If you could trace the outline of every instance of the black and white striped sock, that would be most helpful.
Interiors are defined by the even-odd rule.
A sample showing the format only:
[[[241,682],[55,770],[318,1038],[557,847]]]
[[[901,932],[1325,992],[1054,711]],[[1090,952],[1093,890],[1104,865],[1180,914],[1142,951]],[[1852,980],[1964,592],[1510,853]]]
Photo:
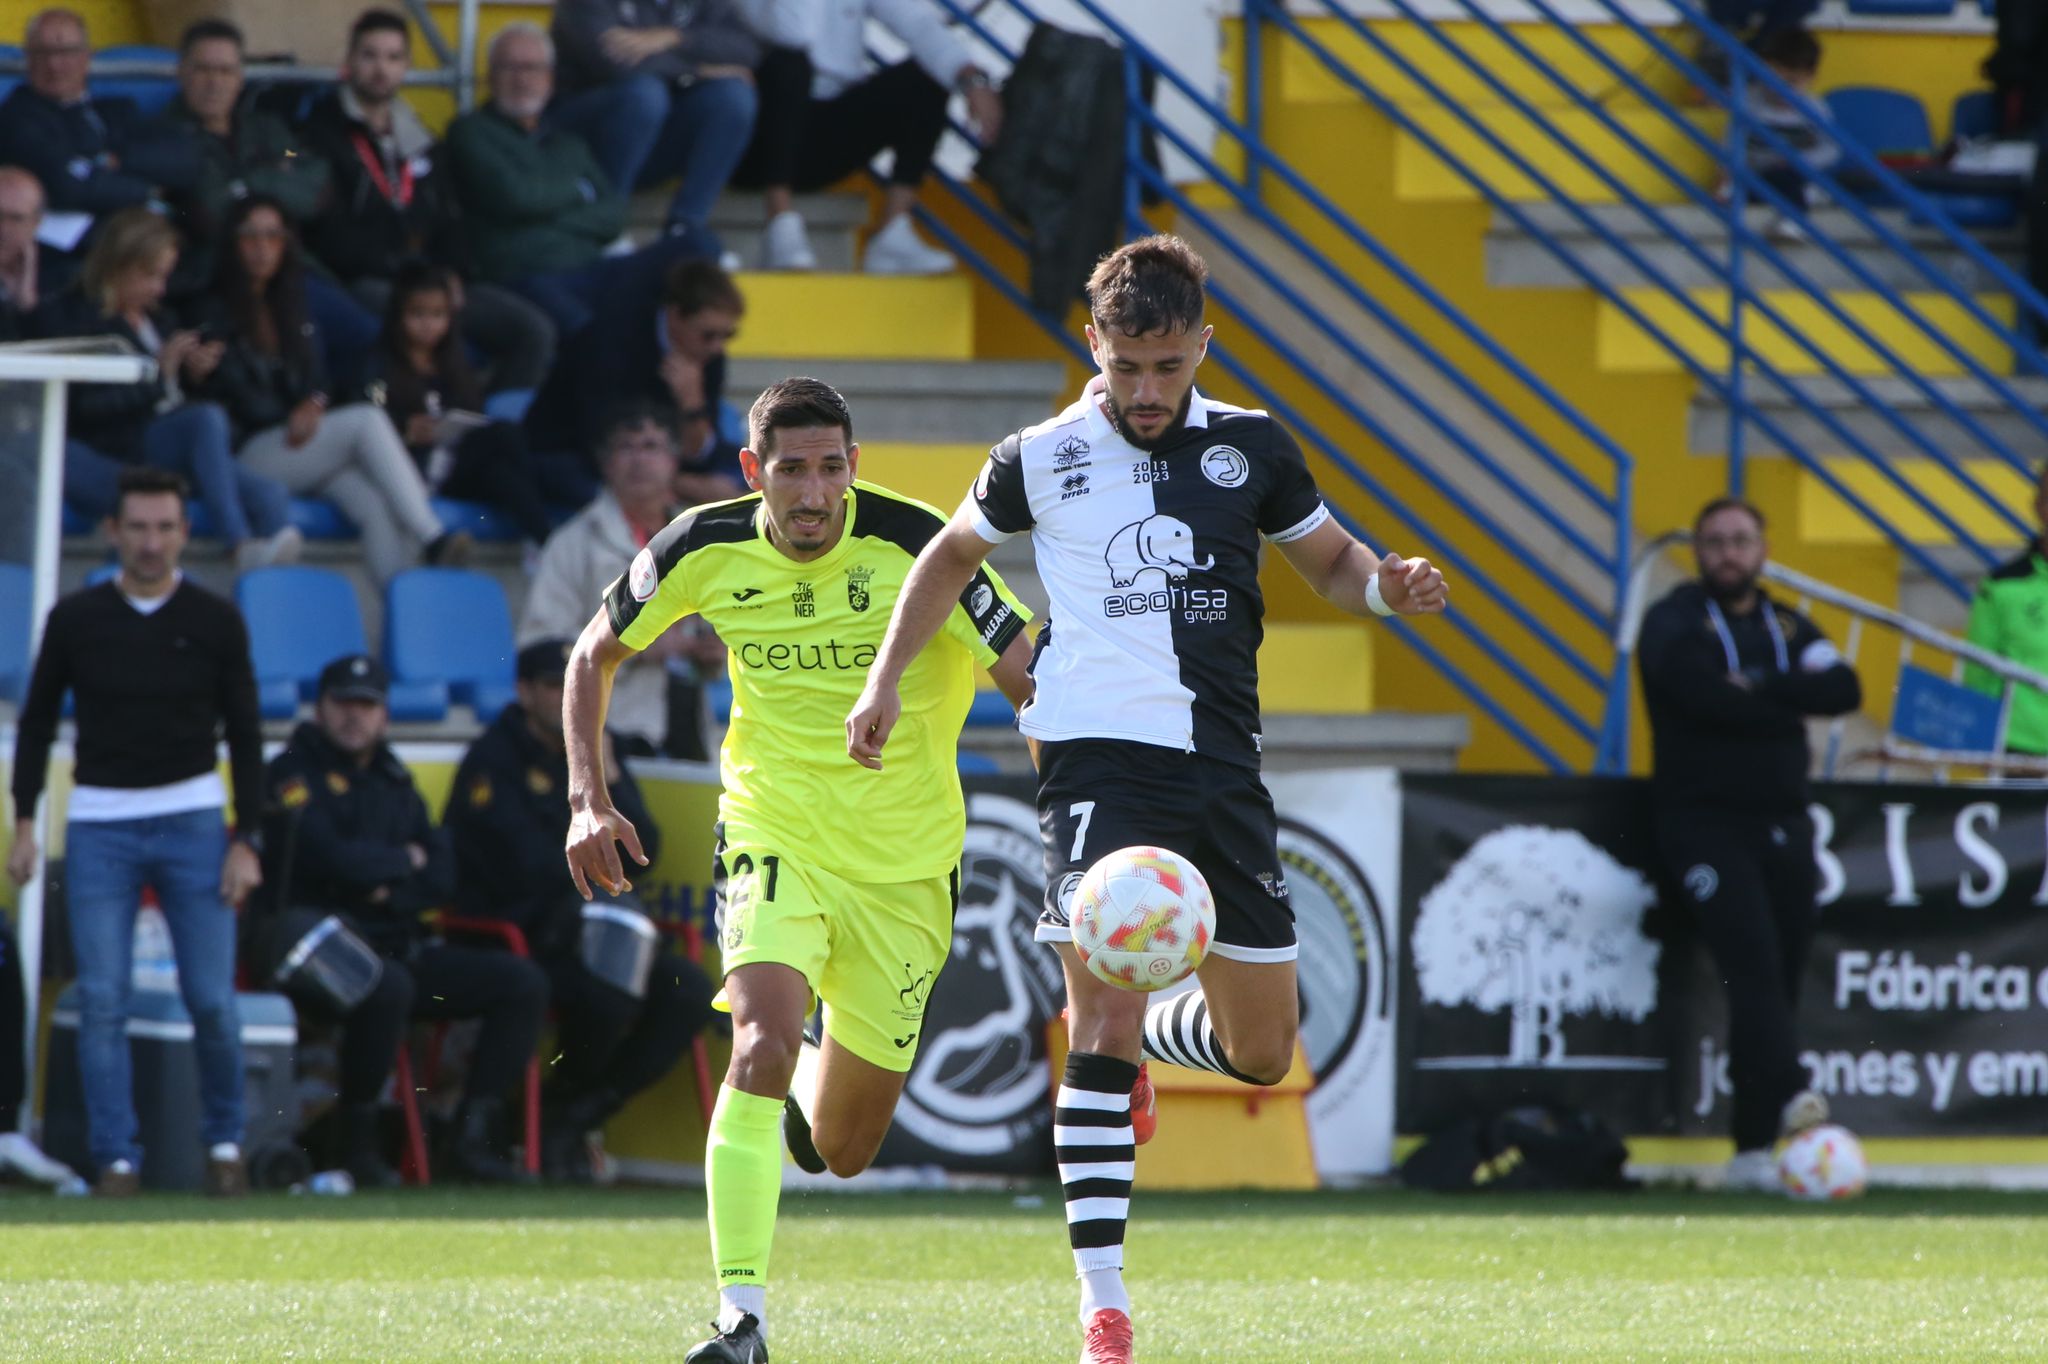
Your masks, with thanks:
[[[1258,1083],[1232,1066],[1213,1028],[1204,995],[1198,990],[1192,990],[1153,1004],[1147,1010],[1142,1031],[1142,1049],[1146,1057],[1185,1068],[1205,1070],[1250,1083]]]
[[[1096,1308],[1130,1309],[1121,1281],[1124,1241],[1134,1169],[1135,1145],[1130,1116],[1130,1091],[1137,1078],[1137,1065],[1109,1055],[1070,1052],[1054,1108],[1054,1140],[1075,1265],[1082,1283],[1084,1323]]]

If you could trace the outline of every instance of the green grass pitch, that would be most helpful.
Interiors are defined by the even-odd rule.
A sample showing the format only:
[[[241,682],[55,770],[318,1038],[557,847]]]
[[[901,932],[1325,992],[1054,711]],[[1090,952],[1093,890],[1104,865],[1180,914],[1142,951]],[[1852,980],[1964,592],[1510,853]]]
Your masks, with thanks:
[[[1840,1208],[1667,1192],[1614,1196],[1427,1196],[1408,1193],[1149,1195],[1140,1190],[1129,1255],[1141,1361],[1988,1360],[2048,1357],[2048,1197],[1978,1192],[1880,1192]],[[0,1194],[0,1360],[679,1360],[712,1310],[701,1193],[639,1190],[435,1191],[336,1200],[260,1197],[227,1207],[169,1195],[101,1205],[21,1193]],[[1056,1187],[1033,1195],[792,1193],[784,1198],[771,1299],[775,1364],[1073,1360],[1079,1336]]]

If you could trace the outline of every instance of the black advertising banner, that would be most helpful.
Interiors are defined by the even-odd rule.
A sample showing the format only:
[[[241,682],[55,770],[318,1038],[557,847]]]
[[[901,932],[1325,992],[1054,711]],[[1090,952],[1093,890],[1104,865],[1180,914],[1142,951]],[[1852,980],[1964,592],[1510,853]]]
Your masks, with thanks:
[[[1032,780],[1028,778],[964,777],[968,814],[952,952],[930,995],[917,1058],[876,1163],[883,1166],[934,1165],[961,1172],[1048,1174],[1054,1169],[1045,1027],[1065,1003],[1058,954],[1031,939],[1043,901],[1044,867]]]
[[[1868,1136],[2040,1135],[2048,1080],[2048,791],[2038,787],[1995,787],[1831,785],[1817,789],[1814,807],[1819,919],[1799,1009],[1803,1058],[1838,1120]],[[1697,963],[1676,1053],[1682,1131],[1725,1132],[1728,1112],[1725,1007],[1704,966]]]
[[[1659,938],[1643,792],[1636,784],[1588,778],[1406,776],[1403,781],[1401,924],[1405,966],[1401,986],[1396,1124],[1402,1132],[1430,1132],[1453,1120],[1539,1099],[1589,1109],[1630,1133],[1668,1130],[1673,1106],[1668,1028],[1661,1014],[1668,954]]]
[[[1728,1119],[1725,1005],[1716,975],[1682,914],[1660,908],[1645,786],[1636,781],[1420,777],[1405,780],[1401,911],[1407,966],[1402,975],[1399,1129],[1425,1133],[1450,1119],[1540,1097],[1588,1108],[1627,1131],[1724,1135]],[[1829,784],[1817,787],[1811,809],[1819,883],[1816,932],[1798,1010],[1803,1062],[1840,1120],[1868,1136],[2038,1135],[2048,1087],[2048,789]]]

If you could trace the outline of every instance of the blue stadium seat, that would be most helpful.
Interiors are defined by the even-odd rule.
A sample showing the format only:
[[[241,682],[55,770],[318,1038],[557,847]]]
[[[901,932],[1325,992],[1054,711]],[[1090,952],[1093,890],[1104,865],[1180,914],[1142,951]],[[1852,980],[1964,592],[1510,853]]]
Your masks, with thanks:
[[[963,776],[974,775],[997,775],[1000,771],[999,764],[993,759],[984,754],[962,749],[957,752],[956,764],[958,772]]]
[[[733,690],[729,676],[722,676],[705,688],[713,719],[720,725],[729,725],[733,701]]]
[[[719,405],[717,426],[720,437],[731,444],[742,447],[746,446],[748,438],[745,414],[729,400],[722,400]]]
[[[522,422],[536,395],[536,389],[510,389],[487,395],[483,405],[483,414],[491,419],[516,423]]]
[[[290,502],[289,519],[308,540],[343,540],[356,538],[356,528],[342,514],[334,504],[324,499],[293,497]]]
[[[63,507],[61,519],[61,534],[65,536],[81,536],[90,534],[96,529],[94,521],[67,503]]]
[[[480,718],[493,717],[514,697],[514,635],[509,607],[497,582],[486,574],[460,569],[422,568],[399,574],[386,589],[385,661],[394,678],[408,682],[443,683],[454,700],[469,705]]]
[[[987,728],[1011,728],[1016,722],[1016,709],[1000,691],[992,689],[977,689],[970,705],[965,723],[966,727]]]
[[[1847,7],[1851,14],[1886,17],[1942,17],[1952,14],[1957,6],[1957,0],[1848,0]]]
[[[89,587],[110,581],[119,576],[120,568],[118,562],[110,561],[99,565],[88,572],[83,581],[82,586]]]
[[[29,655],[33,585],[33,572],[27,565],[0,562],[0,698],[18,704],[25,692],[32,661]]]
[[[95,98],[126,98],[132,100],[144,117],[153,117],[169,104],[179,91],[175,78],[167,76],[95,76],[88,79],[91,92]],[[157,62],[175,64],[177,54],[168,48],[140,45],[120,45],[97,50],[94,54],[95,60],[113,62]]]
[[[12,44],[0,44],[0,60],[17,67],[24,61],[24,55],[19,46]],[[4,100],[24,78],[21,74],[0,74],[0,100]]]
[[[1926,111],[1918,98],[1902,91],[1870,87],[1843,87],[1828,92],[1823,99],[1844,134],[1856,140],[1868,150],[1879,155],[1924,155],[1932,153],[1932,134]]]
[[[253,663],[266,718],[287,718],[295,713],[301,698],[313,699],[319,671],[335,658],[368,651],[355,591],[346,577],[332,570],[303,566],[277,566],[245,572],[236,582],[235,597],[248,625]]]
[[[481,503],[438,497],[429,499],[443,526],[450,531],[465,530],[476,540],[487,542],[513,542],[522,538],[518,527],[499,509]]]
[[[1998,128],[1997,104],[1995,95],[1989,91],[1975,91],[1958,97],[1953,107],[1951,126],[1952,136],[1961,139],[1980,139],[1996,137]]]

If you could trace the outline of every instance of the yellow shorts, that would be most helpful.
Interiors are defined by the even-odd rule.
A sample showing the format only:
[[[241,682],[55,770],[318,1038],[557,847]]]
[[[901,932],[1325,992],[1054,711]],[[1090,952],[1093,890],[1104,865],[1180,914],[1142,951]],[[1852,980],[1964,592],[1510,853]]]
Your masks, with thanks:
[[[949,953],[958,894],[958,873],[895,884],[853,881],[805,862],[803,854],[748,841],[725,842],[722,831],[714,866],[715,913],[723,971],[756,962],[772,962],[798,969],[825,1005],[825,1032],[856,1055],[882,1068],[903,1073],[911,1070],[931,988]],[[730,1005],[722,989],[714,1003],[729,1013]]]

